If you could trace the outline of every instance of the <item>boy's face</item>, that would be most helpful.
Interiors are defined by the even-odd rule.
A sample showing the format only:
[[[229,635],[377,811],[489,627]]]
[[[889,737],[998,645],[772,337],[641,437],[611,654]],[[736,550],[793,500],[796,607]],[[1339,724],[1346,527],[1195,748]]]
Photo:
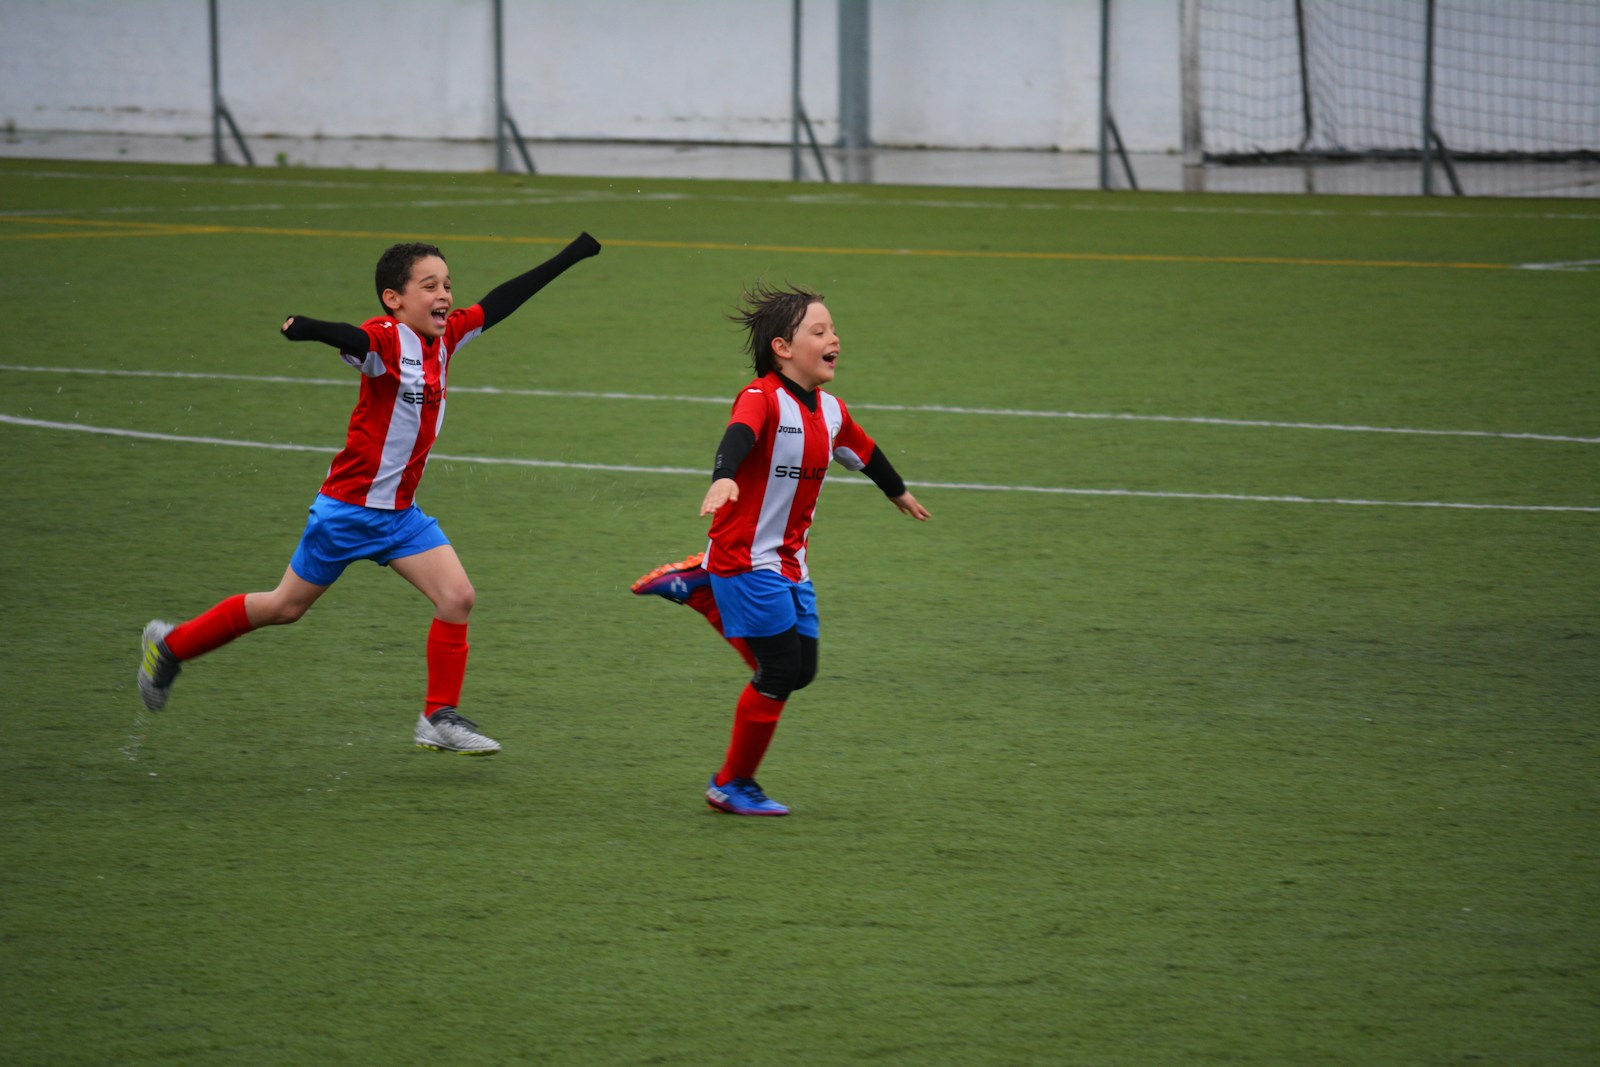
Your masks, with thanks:
[[[402,291],[386,289],[382,295],[382,301],[394,318],[427,339],[437,339],[444,334],[448,315],[452,307],[453,297],[447,264],[439,256],[426,256],[413,262],[409,279]]]
[[[835,375],[835,365],[840,349],[840,341],[828,310],[822,302],[811,302],[791,341],[786,342],[780,338],[773,342],[773,349],[778,358],[780,371],[803,389],[813,390],[825,383],[832,381]]]

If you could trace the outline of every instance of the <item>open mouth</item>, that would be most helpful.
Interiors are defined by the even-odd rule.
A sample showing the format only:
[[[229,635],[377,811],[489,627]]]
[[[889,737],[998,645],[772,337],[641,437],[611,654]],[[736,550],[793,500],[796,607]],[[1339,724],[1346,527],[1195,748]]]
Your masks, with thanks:
[[[838,357],[838,353],[829,353],[822,357],[823,361],[830,366],[833,366],[836,362]]]

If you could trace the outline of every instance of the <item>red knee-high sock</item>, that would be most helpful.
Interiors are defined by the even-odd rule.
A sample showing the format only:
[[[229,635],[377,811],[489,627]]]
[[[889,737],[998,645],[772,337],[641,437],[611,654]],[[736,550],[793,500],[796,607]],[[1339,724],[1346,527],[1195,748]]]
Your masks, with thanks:
[[[429,631],[426,656],[428,670],[425,712],[430,716],[443,707],[455,707],[459,705],[469,647],[466,637],[467,623],[451,623],[435,618]]]
[[[753,778],[774,733],[785,702],[761,695],[752,685],[747,685],[741,693],[737,703],[731,741],[723,766],[716,776],[716,784],[722,785],[735,778]]]
[[[690,592],[684,601],[685,604],[704,616],[707,620],[718,633],[722,634],[721,616],[712,591],[709,586],[703,586]]]
[[[685,603],[704,616],[712,627],[721,636],[738,652],[752,672],[758,670],[758,663],[753,652],[743,638],[728,638],[724,633],[721,616],[710,587],[702,587],[695,590],[686,598]]]
[[[165,639],[168,650],[180,661],[192,659],[215,649],[254,629],[245,610],[245,594],[239,594],[222,601],[204,613],[177,626]]]

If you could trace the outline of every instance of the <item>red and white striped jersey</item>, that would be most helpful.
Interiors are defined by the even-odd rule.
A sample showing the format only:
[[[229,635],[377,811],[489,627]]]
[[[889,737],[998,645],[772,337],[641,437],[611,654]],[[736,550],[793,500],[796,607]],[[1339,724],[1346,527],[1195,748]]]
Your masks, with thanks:
[[[483,332],[483,311],[477,304],[450,312],[442,338],[426,341],[412,329],[385,315],[362,323],[369,340],[369,351],[361,357],[340,353],[345,362],[361,371],[360,395],[351,416],[345,445],[334,459],[320,493],[350,504],[396,511],[410,506],[445,414],[448,366],[456,351]]]
[[[740,497],[714,514],[705,566],[714,576],[729,577],[755,570],[773,570],[796,582],[807,580],[806,543],[820,489],[830,460],[836,460],[849,470],[861,470],[872,456],[876,444],[850,416],[842,401],[818,388],[816,412],[810,411],[785,387],[776,371],[754,381],[736,398],[729,423],[745,423],[755,434],[756,442],[735,473]]]

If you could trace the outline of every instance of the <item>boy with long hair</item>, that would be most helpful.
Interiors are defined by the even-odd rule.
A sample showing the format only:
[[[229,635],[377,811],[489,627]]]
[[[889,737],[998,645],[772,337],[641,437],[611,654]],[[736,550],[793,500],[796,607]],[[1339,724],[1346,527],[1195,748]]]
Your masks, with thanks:
[[[722,767],[707,781],[706,800],[716,810],[745,816],[783,816],[790,810],[767,796],[754,778],[790,696],[814,680],[818,665],[819,619],[806,557],[807,540],[820,488],[831,460],[866,474],[903,513],[924,522],[930,514],[911,494],[885,454],[850,415],[843,402],[821,388],[834,379],[841,343],[821,294],[801,287],[781,288],[760,284],[745,292],[733,318],[745,328],[755,378],[740,392],[716,454],[711,482],[699,513],[712,518],[707,552],[654,570],[633,584],[635,594],[656,594],[697,609],[740,653],[755,672],[736,700],[732,736]]]

